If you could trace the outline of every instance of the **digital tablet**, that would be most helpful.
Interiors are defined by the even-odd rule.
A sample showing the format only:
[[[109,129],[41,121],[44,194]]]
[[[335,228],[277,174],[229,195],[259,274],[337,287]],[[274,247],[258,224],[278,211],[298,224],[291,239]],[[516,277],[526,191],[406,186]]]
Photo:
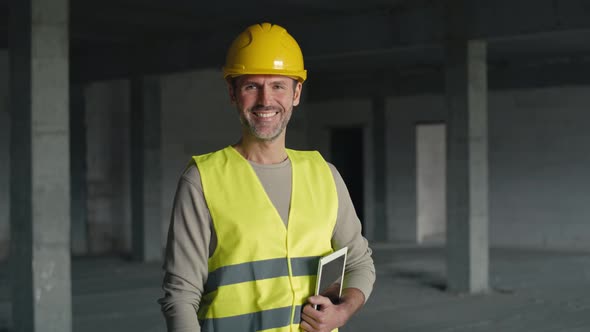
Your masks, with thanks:
[[[341,294],[347,255],[347,247],[344,247],[319,259],[316,284],[315,295],[321,295],[329,298],[334,303],[339,303]]]

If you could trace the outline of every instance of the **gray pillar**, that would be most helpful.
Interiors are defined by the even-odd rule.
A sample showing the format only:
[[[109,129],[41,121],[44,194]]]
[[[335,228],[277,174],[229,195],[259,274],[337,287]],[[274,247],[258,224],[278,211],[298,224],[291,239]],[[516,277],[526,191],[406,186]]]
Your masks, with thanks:
[[[69,129],[68,124],[69,102],[68,97],[69,83],[68,0],[12,0],[11,5],[10,27],[11,103],[11,212],[11,255],[13,331],[18,332],[45,331],[72,331],[72,324],[70,258],[70,200]]]
[[[372,131],[373,135],[372,139],[373,147],[374,187],[374,223],[373,238],[377,241],[387,241],[387,237],[388,231],[386,213],[386,174],[386,132],[385,97],[379,97],[372,98]]]
[[[8,255],[8,247],[10,232],[9,211],[10,203],[9,190],[10,168],[9,154],[10,128],[10,120],[8,103],[9,85],[9,76],[8,53],[6,50],[0,50],[0,261],[4,260]]]
[[[160,148],[161,135],[160,120],[160,110],[161,106],[159,78],[150,78],[144,77],[131,79],[131,121],[130,125],[131,137],[131,193],[132,215],[132,243],[133,257],[142,261],[158,261],[162,259],[161,231],[161,177],[162,179]]]
[[[85,104],[84,87],[80,85],[72,85],[70,91],[70,138],[71,196],[71,246],[72,254],[77,255],[83,255],[88,253],[87,216],[87,181],[86,176],[87,172],[86,161],[86,137]]]
[[[447,274],[450,291],[471,293],[484,292],[488,289],[489,260],[488,249],[488,179],[487,120],[487,80],[486,45],[484,41],[468,40],[465,9],[460,0],[452,3],[452,7],[448,8],[448,37],[446,47],[446,96],[448,108],[447,167]]]

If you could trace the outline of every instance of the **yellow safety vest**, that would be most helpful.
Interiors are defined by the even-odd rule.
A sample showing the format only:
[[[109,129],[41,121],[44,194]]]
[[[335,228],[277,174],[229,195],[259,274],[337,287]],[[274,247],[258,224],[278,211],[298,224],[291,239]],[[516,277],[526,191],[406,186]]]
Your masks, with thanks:
[[[198,312],[199,321],[204,332],[269,331],[300,331],[301,311],[308,297],[314,294],[318,258],[332,252],[331,239],[336,221],[338,202],[336,189],[331,170],[319,153],[287,150],[292,167],[292,191],[288,227],[284,224],[249,162],[231,146],[222,150],[204,155],[193,157],[200,172],[205,200],[209,208],[217,238],[217,247],[208,260],[208,277]]]

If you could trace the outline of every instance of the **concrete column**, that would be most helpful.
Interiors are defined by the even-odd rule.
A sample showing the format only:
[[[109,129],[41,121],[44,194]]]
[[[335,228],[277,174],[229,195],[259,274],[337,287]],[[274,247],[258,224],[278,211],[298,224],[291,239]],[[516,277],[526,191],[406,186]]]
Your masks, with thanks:
[[[8,250],[10,230],[9,214],[10,202],[9,190],[10,168],[9,152],[10,130],[10,120],[8,102],[9,104],[9,75],[8,52],[5,50],[0,50],[0,262],[8,257]]]
[[[465,5],[460,1],[448,3],[447,12],[448,37],[446,43],[446,69],[445,73],[446,95],[448,109],[447,164],[447,274],[450,291],[472,293],[483,292],[488,289],[489,259],[488,250],[488,168],[487,129],[487,77],[486,42],[477,40],[468,40]]]
[[[373,209],[374,220],[373,239],[377,241],[386,241],[388,232],[386,213],[386,186],[387,182],[386,175],[387,175],[386,168],[386,128],[385,97],[374,97],[372,101],[372,129],[373,163],[374,171],[373,175],[374,197],[374,211]]]
[[[77,255],[83,255],[88,253],[87,201],[87,187],[86,138],[86,124],[84,87],[80,85],[72,85],[70,91],[70,139],[71,197],[71,246],[72,254]]]
[[[160,122],[161,96],[159,77],[150,78],[145,77],[131,79],[131,120],[130,124],[131,138],[131,193],[132,215],[132,245],[133,257],[142,261],[158,261],[162,259],[161,229],[161,181],[162,177],[160,152],[161,132]]]
[[[70,213],[69,112],[69,44],[68,27],[69,9],[67,0],[12,0],[9,30],[11,78],[11,182],[11,255],[13,332],[47,331],[72,331],[70,255]]]

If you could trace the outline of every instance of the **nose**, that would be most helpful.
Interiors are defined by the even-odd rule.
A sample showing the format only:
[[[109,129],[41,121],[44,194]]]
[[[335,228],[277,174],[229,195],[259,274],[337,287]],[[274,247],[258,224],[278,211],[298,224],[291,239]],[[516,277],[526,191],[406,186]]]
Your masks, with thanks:
[[[258,91],[259,91],[258,96],[258,101],[259,105],[266,106],[270,106],[271,104],[271,93],[270,88],[266,86],[262,86]]]

